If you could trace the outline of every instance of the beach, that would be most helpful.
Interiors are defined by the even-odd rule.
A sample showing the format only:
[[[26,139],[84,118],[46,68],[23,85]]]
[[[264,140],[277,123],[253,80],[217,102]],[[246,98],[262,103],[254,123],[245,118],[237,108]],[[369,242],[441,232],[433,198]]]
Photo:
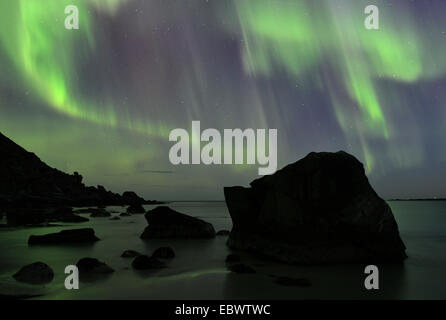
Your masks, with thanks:
[[[87,222],[79,224],[59,223],[55,226],[10,228],[6,227],[0,229],[0,294],[33,296],[33,299],[446,299],[446,276],[443,271],[446,266],[446,201],[389,201],[390,205],[397,220],[402,238],[406,245],[409,258],[402,264],[378,265],[380,273],[380,290],[365,290],[364,285],[364,265],[304,266],[294,266],[269,260],[250,254],[237,252],[247,264],[256,270],[256,274],[237,274],[226,270],[225,257],[232,252],[226,245],[227,236],[218,236],[214,239],[159,239],[141,240],[139,236],[147,225],[143,214],[136,214],[113,221],[108,218],[92,218]],[[65,266],[75,264],[83,257],[94,257],[106,263],[116,272],[93,282],[81,282],[79,290],[68,290],[64,288]],[[212,223],[216,231],[231,229],[232,224],[225,202],[172,202],[167,205],[173,209]],[[29,236],[80,228],[92,227],[101,240],[91,245],[70,245],[28,246],[27,241]],[[167,267],[159,270],[138,271],[131,268],[132,258],[121,258],[122,251],[130,249],[150,255],[156,248],[168,245],[174,249],[176,257],[167,263]],[[42,260],[54,269],[55,279],[47,285],[28,285],[17,282],[12,276],[22,265]],[[285,286],[274,282],[277,277],[306,278],[311,286],[303,287]],[[115,206],[106,208],[114,216],[125,211],[125,207]],[[144,205],[145,210],[153,209],[157,205]]]

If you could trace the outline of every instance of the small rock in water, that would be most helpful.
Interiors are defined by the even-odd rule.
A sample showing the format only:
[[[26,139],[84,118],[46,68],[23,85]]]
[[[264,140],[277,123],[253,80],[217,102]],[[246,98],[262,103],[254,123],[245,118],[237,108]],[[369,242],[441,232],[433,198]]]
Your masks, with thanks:
[[[114,272],[114,270],[103,262],[102,262],[95,258],[86,257],[79,260],[76,265],[79,269],[79,273],[90,274],[105,274]]]
[[[140,255],[135,258],[132,263],[132,267],[137,270],[159,269],[167,266],[162,262],[157,259],[152,257],[148,257],[147,255]]]
[[[238,264],[229,265],[228,268],[229,271],[239,274],[252,274],[257,272],[251,267],[247,265],[242,263],[238,263]]]
[[[279,277],[275,280],[275,284],[276,283],[283,286],[289,286],[306,287],[311,286],[311,284],[309,280],[305,278],[299,278],[283,277]]]
[[[171,209],[171,208],[164,206],[159,206],[149,211],[145,215],[148,225],[140,236],[142,239],[165,238],[186,238],[190,239],[203,238],[215,238],[215,230],[211,224],[200,219],[183,214]]]
[[[125,250],[121,255],[121,257],[127,258],[140,256],[141,254],[139,252],[132,250]]]
[[[52,269],[46,264],[42,262],[37,262],[30,264],[23,267],[16,273],[12,276],[18,281],[23,282],[31,284],[43,284],[48,283],[52,281],[54,277],[54,273]]]
[[[175,253],[173,249],[169,247],[161,247],[157,249],[156,249],[152,255],[153,258],[164,259],[171,259],[175,257]]]
[[[117,221],[115,220],[119,220],[121,219],[117,216],[115,216],[111,218],[108,220]]]
[[[221,230],[217,232],[216,235],[219,236],[226,236],[230,234],[230,231],[228,230]]]

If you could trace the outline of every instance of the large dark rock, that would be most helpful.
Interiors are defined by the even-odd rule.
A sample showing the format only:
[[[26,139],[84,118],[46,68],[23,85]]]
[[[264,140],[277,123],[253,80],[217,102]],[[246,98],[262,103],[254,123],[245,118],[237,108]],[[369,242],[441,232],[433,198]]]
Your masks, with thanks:
[[[18,281],[33,284],[43,284],[48,283],[52,281],[54,277],[54,271],[46,264],[42,262],[37,262],[30,264],[23,267],[16,273],[12,276]]]
[[[165,206],[159,206],[146,213],[145,217],[149,225],[148,226],[141,235],[141,239],[156,238],[211,238],[215,237],[215,230],[211,224],[199,219],[175,211]]]
[[[82,229],[78,229],[64,230],[57,233],[53,233],[44,235],[30,235],[28,242],[30,244],[52,244],[75,243],[92,243],[99,240],[95,235],[94,229],[89,228]]]
[[[336,153],[311,153],[304,158],[278,171],[272,175],[263,177],[251,182],[251,188],[231,187],[224,189],[226,201],[234,225],[227,243],[230,247],[259,253],[285,262],[303,264],[347,263],[366,262],[400,261],[406,258],[405,247],[399,235],[398,227],[390,208],[384,200],[379,197],[369,184],[362,164],[353,156],[341,151]]]
[[[24,203],[41,204],[47,206],[73,206],[80,207],[84,206],[111,205],[121,205],[134,203],[134,199],[146,201],[143,203],[151,203],[147,201],[130,192],[125,193],[123,196],[106,190],[103,186],[92,187],[87,187],[82,183],[83,177],[76,172],[71,175],[50,167],[43,162],[33,153],[27,151],[0,133],[0,148],[1,152],[0,163],[0,205],[16,208]],[[17,221],[22,218],[16,218]]]

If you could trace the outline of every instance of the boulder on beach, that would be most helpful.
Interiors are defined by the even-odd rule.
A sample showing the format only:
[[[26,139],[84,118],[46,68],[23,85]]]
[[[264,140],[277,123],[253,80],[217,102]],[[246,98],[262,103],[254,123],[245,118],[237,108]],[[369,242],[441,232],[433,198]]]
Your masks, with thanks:
[[[46,264],[42,262],[36,262],[31,264],[30,264],[23,267],[16,273],[12,276],[18,281],[23,282],[31,284],[43,284],[48,283],[52,281],[54,277],[54,271]]]
[[[108,274],[114,272],[114,269],[113,269],[103,262],[95,258],[86,257],[79,260],[76,265],[78,268],[80,276],[84,275],[103,274]]]
[[[141,255],[140,253],[134,250],[125,250],[121,255],[121,257],[125,258],[136,257]]]
[[[162,259],[172,259],[175,257],[175,253],[173,249],[169,247],[160,247],[153,252],[152,256],[153,258]]]
[[[92,243],[99,240],[96,236],[94,230],[91,228],[86,228],[82,229],[76,229],[64,230],[57,233],[54,233],[42,235],[31,235],[28,240],[28,244],[52,244],[75,243]]]
[[[355,263],[394,261],[401,261],[406,258],[405,246],[400,237],[397,224],[390,208],[384,200],[379,197],[368,182],[362,163],[350,154],[341,151],[336,153],[310,153],[304,158],[278,171],[272,175],[263,177],[253,181],[250,188],[238,187],[228,187],[224,189],[225,198],[233,223],[233,227],[227,243],[232,248],[246,250],[289,263],[305,264]]]
[[[132,214],[144,214],[146,212],[142,205],[140,204],[131,204],[126,210],[127,213]]]
[[[132,267],[137,270],[141,270],[158,269],[166,267],[165,263],[160,261],[156,258],[147,256],[148,255],[139,255],[134,259],[132,263]]]
[[[219,236],[227,236],[231,233],[230,232],[229,230],[221,230],[217,232],[216,235]]]
[[[145,216],[148,223],[149,224],[141,235],[141,239],[160,238],[211,238],[215,237],[215,231],[212,225],[200,219],[196,218],[180,213],[165,206],[159,206],[147,212]]]

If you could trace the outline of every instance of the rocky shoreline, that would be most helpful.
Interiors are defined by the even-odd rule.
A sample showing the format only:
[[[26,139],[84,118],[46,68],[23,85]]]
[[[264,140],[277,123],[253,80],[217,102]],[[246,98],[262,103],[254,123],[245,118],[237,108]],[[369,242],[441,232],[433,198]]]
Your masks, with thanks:
[[[2,153],[0,160],[0,215],[6,215],[8,224],[16,226],[23,225],[35,225],[53,221],[76,222],[77,217],[69,212],[70,207],[101,207],[114,205],[138,207],[144,204],[161,204],[164,202],[153,200],[147,200],[139,196],[135,192],[127,191],[120,194],[114,193],[101,186],[86,186],[82,183],[83,177],[77,172],[68,174],[49,166],[43,162],[33,153],[27,151],[2,134],[0,132],[0,149]]]

